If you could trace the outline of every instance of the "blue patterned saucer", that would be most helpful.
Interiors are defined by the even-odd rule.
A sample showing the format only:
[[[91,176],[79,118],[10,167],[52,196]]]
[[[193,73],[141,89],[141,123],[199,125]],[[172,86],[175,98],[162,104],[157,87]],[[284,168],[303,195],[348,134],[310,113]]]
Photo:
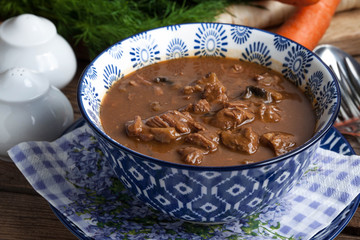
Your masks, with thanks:
[[[360,200],[360,194],[338,215],[333,220],[327,227],[317,233],[311,238],[312,240],[333,239],[343,230],[357,210]],[[321,143],[321,148],[337,152],[344,150],[344,147],[350,149],[346,155],[351,155],[355,154],[352,148],[345,138],[334,128],[331,129],[324,138]],[[61,212],[52,206],[50,205],[54,213],[63,224],[78,238],[83,240],[94,239],[89,237]],[[141,227],[144,221],[152,222],[156,225],[165,219],[158,219],[161,218],[161,214],[153,217],[148,216],[143,218],[141,223],[137,223],[132,219],[127,219],[123,217],[122,221],[127,221],[134,226],[134,225],[138,224],[138,231],[135,230],[131,233],[135,236],[141,233],[143,229]],[[203,236],[204,232],[209,231],[214,231],[215,228],[211,226],[200,226],[191,229],[197,231],[191,233],[193,238],[194,236],[198,239],[204,239]],[[68,132],[73,130],[85,124],[84,119],[80,119],[72,125],[67,131]],[[186,236],[190,232],[182,233],[183,230],[178,230],[175,222],[168,222],[169,225],[173,224],[173,230],[177,232],[176,236]],[[159,231],[158,235],[152,235],[150,239],[157,239],[163,237],[161,231]],[[235,238],[230,239],[243,239],[241,233]],[[132,209],[132,206],[128,207]],[[125,198],[129,196],[124,196]],[[135,237],[134,239],[139,239]]]

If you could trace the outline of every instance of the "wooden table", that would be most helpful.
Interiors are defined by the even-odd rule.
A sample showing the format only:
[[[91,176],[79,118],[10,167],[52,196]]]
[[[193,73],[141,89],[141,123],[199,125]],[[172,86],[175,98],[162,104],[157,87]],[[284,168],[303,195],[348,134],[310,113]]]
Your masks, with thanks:
[[[0,240],[42,239],[73,240],[77,239],[57,218],[52,211],[47,201],[34,191],[22,174],[12,162],[0,161]],[[354,32],[352,28],[348,31],[352,36],[352,44],[345,44],[344,39],[344,34],[336,38],[331,34],[326,35],[321,43],[332,43],[343,48],[355,56],[360,60],[360,44],[358,36]],[[78,80],[81,73],[84,68],[88,63],[87,61],[79,60],[78,65],[78,71],[73,80],[63,91],[70,100],[74,109],[75,120],[81,118],[76,99],[76,89]],[[336,239],[339,240],[351,240],[360,239],[360,208],[347,226]],[[355,20],[356,16],[360,16],[358,11],[349,15],[339,15],[348,19],[359,25],[359,21]],[[333,25],[328,31],[336,31],[335,27],[343,27],[341,22],[335,19]],[[355,142],[350,142],[359,155],[360,152],[360,146],[355,144]]]

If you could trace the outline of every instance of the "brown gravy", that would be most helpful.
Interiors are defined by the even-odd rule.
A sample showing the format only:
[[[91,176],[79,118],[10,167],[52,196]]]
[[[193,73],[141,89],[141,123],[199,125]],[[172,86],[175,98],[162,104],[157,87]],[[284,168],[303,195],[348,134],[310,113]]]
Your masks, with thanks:
[[[311,105],[303,93],[294,85],[280,74],[257,64],[233,59],[209,57],[196,58],[192,57],[165,61],[142,68],[114,83],[105,96],[101,103],[100,112],[101,123],[106,133],[118,142],[131,149],[149,156],[167,161],[178,163],[186,163],[207,166],[224,166],[244,164],[260,161],[271,158],[291,150],[307,141],[313,135],[315,126],[315,116]],[[159,122],[169,115],[177,117],[180,122],[190,118],[202,126],[186,122],[184,131],[179,130],[178,126],[162,126]],[[279,140],[274,138],[270,133],[270,139],[263,136],[269,132],[282,134]],[[143,134],[138,135],[136,121],[141,124]],[[206,133],[202,135],[204,129],[211,131],[210,135]],[[164,134],[162,127],[170,130]],[[193,149],[201,149],[195,153]],[[279,149],[274,144],[281,145]],[[185,112],[185,115],[176,116]],[[157,128],[152,130],[149,126]]]

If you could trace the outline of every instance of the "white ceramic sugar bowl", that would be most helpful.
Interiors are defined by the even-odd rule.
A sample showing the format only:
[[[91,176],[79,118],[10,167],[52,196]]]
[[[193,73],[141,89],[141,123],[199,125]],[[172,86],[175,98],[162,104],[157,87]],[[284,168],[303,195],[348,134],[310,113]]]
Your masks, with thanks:
[[[0,159],[9,160],[7,153],[9,149],[20,142],[29,141],[52,141],[59,137],[63,132],[73,121],[73,110],[69,101],[63,93],[55,87],[49,84],[49,81],[33,71],[23,68],[13,68],[0,73]]]
[[[63,37],[58,34],[55,25],[48,19],[31,14],[23,14],[16,17],[9,18],[0,25],[0,72],[16,67],[21,67],[33,70],[39,73],[49,80],[50,84],[60,89],[67,85],[71,81],[75,74],[77,66],[75,54],[68,42]]]

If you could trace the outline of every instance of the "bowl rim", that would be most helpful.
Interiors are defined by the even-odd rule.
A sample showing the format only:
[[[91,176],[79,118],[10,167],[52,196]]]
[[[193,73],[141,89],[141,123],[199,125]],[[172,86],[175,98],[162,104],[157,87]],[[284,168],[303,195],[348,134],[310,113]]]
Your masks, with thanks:
[[[77,89],[77,100],[80,112],[86,122],[96,133],[107,141],[124,151],[144,160],[149,161],[162,166],[171,167],[179,169],[184,169],[196,171],[232,171],[264,167],[268,165],[278,163],[294,156],[306,150],[311,147],[317,142],[319,143],[323,136],[328,132],[335,122],[340,109],[341,94],[338,79],[330,68],[322,61],[320,57],[311,50],[292,40],[270,31],[238,24],[221,23],[211,22],[193,22],[191,23],[186,23],[162,26],[140,32],[118,41],[105,49],[94,58],[84,69],[79,78]],[[226,166],[204,166],[176,163],[155,158],[138,152],[119,143],[106,134],[93,123],[86,112],[82,101],[80,92],[84,83],[85,74],[94,62],[113,46],[130,39],[134,36],[147,32],[162,29],[173,26],[192,25],[196,26],[203,24],[212,24],[234,26],[244,27],[253,30],[263,32],[269,35],[278,36],[286,39],[294,44],[301,46],[312,54],[325,68],[330,74],[335,82],[334,86],[335,86],[337,94],[336,105],[335,111],[325,125],[321,127],[320,131],[318,131],[307,141],[293,150],[289,152],[279,156],[252,163]]]

